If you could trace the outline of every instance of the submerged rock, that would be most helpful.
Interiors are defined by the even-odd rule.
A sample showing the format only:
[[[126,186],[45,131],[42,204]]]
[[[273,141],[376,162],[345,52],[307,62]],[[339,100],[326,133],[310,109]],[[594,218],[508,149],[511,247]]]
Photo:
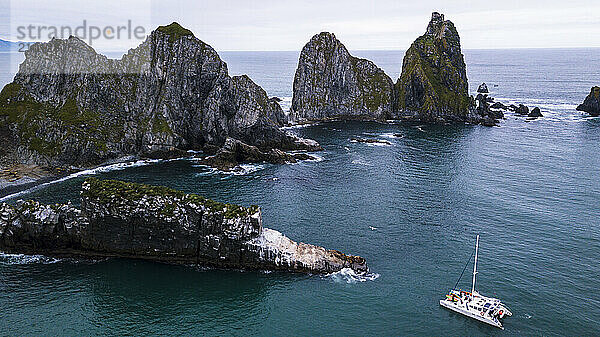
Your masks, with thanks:
[[[488,87],[487,87],[486,83],[482,83],[481,86],[480,84],[477,90],[478,93],[489,93]]]
[[[393,81],[383,71],[370,61],[352,56],[341,42],[331,33],[323,32],[312,37],[302,50],[294,79],[291,118],[297,122],[334,119],[357,119],[380,120],[388,118],[393,110]]]
[[[313,245],[295,242],[276,231],[263,227],[260,207],[244,207],[212,201],[193,194],[188,194],[168,188],[92,178],[83,182],[81,194],[81,210],[69,204],[44,205],[34,201],[20,202],[14,207],[5,203],[0,204],[0,249],[6,252],[58,256],[119,257],[143,259],[178,264],[212,266],[222,268],[274,270],[314,273],[332,273],[348,267],[361,274],[368,271],[364,258],[345,254]]]
[[[356,138],[351,138],[351,141],[354,142],[365,143],[374,144],[378,144],[391,145],[391,143],[387,141],[383,140],[376,139],[372,138],[364,138],[354,137]]]
[[[179,156],[185,151],[222,146],[229,136],[262,148],[294,149],[302,143],[278,128],[286,123],[286,117],[278,103],[269,99],[265,91],[246,76],[229,77],[227,65],[212,47],[195,37],[191,31],[174,23],[156,28],[143,43],[117,60],[99,54],[79,38],[54,39],[46,43],[36,43],[28,49],[13,82],[5,86],[0,95],[0,125],[2,141],[11,145],[4,151],[11,162],[35,164],[46,166],[92,166],[117,158],[130,155],[161,158]]]
[[[587,112],[592,116],[600,116],[600,87],[595,86],[592,87],[589,95],[585,98],[584,102],[577,107],[576,110],[581,111]]]
[[[445,20],[442,14],[434,12],[425,34],[415,40],[404,56],[401,75],[396,85],[398,108],[404,114],[416,113],[417,118],[423,121],[430,122],[465,121],[469,119],[470,99],[468,93],[468,86],[465,61],[461,51],[459,34],[451,21]]]

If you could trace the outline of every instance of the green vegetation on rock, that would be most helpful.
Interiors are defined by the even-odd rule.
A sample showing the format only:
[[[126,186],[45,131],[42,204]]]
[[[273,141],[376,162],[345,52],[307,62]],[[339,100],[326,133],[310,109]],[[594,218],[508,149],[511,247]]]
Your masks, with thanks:
[[[453,117],[463,118],[467,115],[470,102],[466,72],[466,67],[461,51],[459,34],[451,21],[444,21],[444,16],[435,12],[425,34],[416,39],[406,53],[403,62],[402,73],[396,85],[396,92],[398,100],[398,109],[418,112],[421,119],[432,121]]]
[[[173,134],[173,132],[165,119],[159,117],[155,117],[152,126],[152,132],[155,133],[160,133]]]
[[[157,186],[113,180],[103,180],[96,178],[87,178],[84,183],[84,187],[81,192],[81,196],[87,198],[94,199],[105,205],[119,199],[125,199],[132,202],[138,201],[145,197],[163,197],[171,199],[169,203],[161,210],[161,215],[172,216],[177,205],[171,202],[177,199],[183,205],[189,203],[203,206],[211,211],[222,212],[225,219],[231,219],[241,217],[250,216],[258,211],[258,206],[245,207],[237,205],[223,203],[211,200],[195,194],[187,194],[181,191],[162,186]]]
[[[179,24],[176,22],[174,22],[166,26],[159,26],[156,30],[160,32],[169,35],[169,42],[173,42],[178,40],[182,37],[187,36],[193,36],[193,33],[189,30],[184,28]]]

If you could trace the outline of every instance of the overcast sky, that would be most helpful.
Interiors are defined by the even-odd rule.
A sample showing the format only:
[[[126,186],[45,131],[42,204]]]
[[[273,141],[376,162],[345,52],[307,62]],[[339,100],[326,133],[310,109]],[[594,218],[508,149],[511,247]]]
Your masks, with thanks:
[[[142,26],[149,32],[157,26],[176,21],[193,31],[197,37],[219,50],[300,50],[312,35],[321,31],[332,31],[350,50],[405,50],[417,36],[422,35],[433,10],[441,12],[456,24],[464,49],[587,47],[600,47],[600,1],[596,0],[466,1],[383,0],[377,1],[355,0],[336,1],[320,0],[289,1],[253,0],[185,1],[147,0],[121,1],[60,0],[48,1],[19,0],[0,0],[0,38],[16,40],[19,26],[69,26],[76,29],[83,21],[101,28],[125,25],[131,20],[133,27]],[[121,51],[137,46],[141,40],[122,38],[117,40],[98,39],[91,42],[96,49]]]

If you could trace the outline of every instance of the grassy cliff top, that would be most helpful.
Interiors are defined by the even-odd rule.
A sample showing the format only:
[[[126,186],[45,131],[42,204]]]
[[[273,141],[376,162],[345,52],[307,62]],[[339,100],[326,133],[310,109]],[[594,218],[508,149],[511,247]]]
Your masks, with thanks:
[[[169,35],[169,41],[173,42],[174,41],[178,40],[182,37],[187,36],[194,36],[192,32],[191,31],[187,29],[182,27],[179,23],[175,22],[165,26],[159,26],[156,30],[156,31]]]
[[[195,194],[190,194],[164,186],[157,186],[113,180],[103,180],[96,178],[87,178],[82,187],[81,196],[97,200],[101,203],[109,203],[114,200],[119,198],[133,201],[137,201],[145,197],[164,197],[169,199],[180,198],[180,205],[191,203],[204,206],[212,211],[224,211],[225,218],[232,218],[252,215],[258,210],[258,206],[245,207],[237,205],[223,203],[204,198]],[[167,207],[171,205],[172,200],[169,200],[165,206]]]

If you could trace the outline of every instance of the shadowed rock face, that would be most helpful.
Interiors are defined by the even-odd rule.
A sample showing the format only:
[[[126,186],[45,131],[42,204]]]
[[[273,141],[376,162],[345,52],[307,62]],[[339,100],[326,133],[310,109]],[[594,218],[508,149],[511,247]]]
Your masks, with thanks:
[[[92,178],[84,182],[81,193],[81,210],[69,204],[61,205],[43,205],[33,201],[21,202],[14,206],[0,203],[0,249],[6,252],[61,256],[121,257],[145,259],[180,264],[203,265],[227,268],[256,269],[317,273],[332,273],[348,267],[360,273],[368,271],[365,259],[312,245],[294,242],[276,231],[263,227],[260,208],[256,206],[246,207],[215,202],[192,194],[188,194],[168,188]]]
[[[174,23],[156,28],[140,46],[131,50],[119,60],[110,59],[95,52],[92,48],[76,37],[65,40],[54,39],[47,43],[35,43],[27,52],[13,83],[6,86],[0,95],[0,127],[8,131],[1,134],[15,145],[7,151],[13,162],[31,163],[48,166],[76,165],[89,166],[126,155],[139,155],[151,157],[165,157],[176,156],[189,149],[198,150],[206,146],[221,147],[228,137],[235,137],[249,144],[264,148],[297,149],[296,139],[278,128],[285,123],[285,116],[279,105],[268,98],[266,92],[246,76],[230,77],[226,65],[213,48],[198,39],[189,31]]]
[[[301,53],[294,80],[291,114],[293,121],[299,122],[307,120],[348,119],[362,119],[381,120],[389,117],[393,109],[393,82],[383,71],[370,61],[352,56],[341,42],[331,33],[324,32],[314,36],[304,47]]]
[[[583,111],[588,113],[592,116],[600,116],[600,87],[594,86],[591,90],[589,95],[585,98],[584,102],[577,107],[577,111]]]
[[[397,105],[400,114],[411,115],[423,121],[432,122],[457,121],[464,121],[468,119],[470,102],[466,72],[466,67],[460,45],[460,40],[457,30],[451,21],[445,20],[442,14],[434,12],[425,34],[415,40],[404,56],[401,76],[396,84],[396,91],[398,100]]]

